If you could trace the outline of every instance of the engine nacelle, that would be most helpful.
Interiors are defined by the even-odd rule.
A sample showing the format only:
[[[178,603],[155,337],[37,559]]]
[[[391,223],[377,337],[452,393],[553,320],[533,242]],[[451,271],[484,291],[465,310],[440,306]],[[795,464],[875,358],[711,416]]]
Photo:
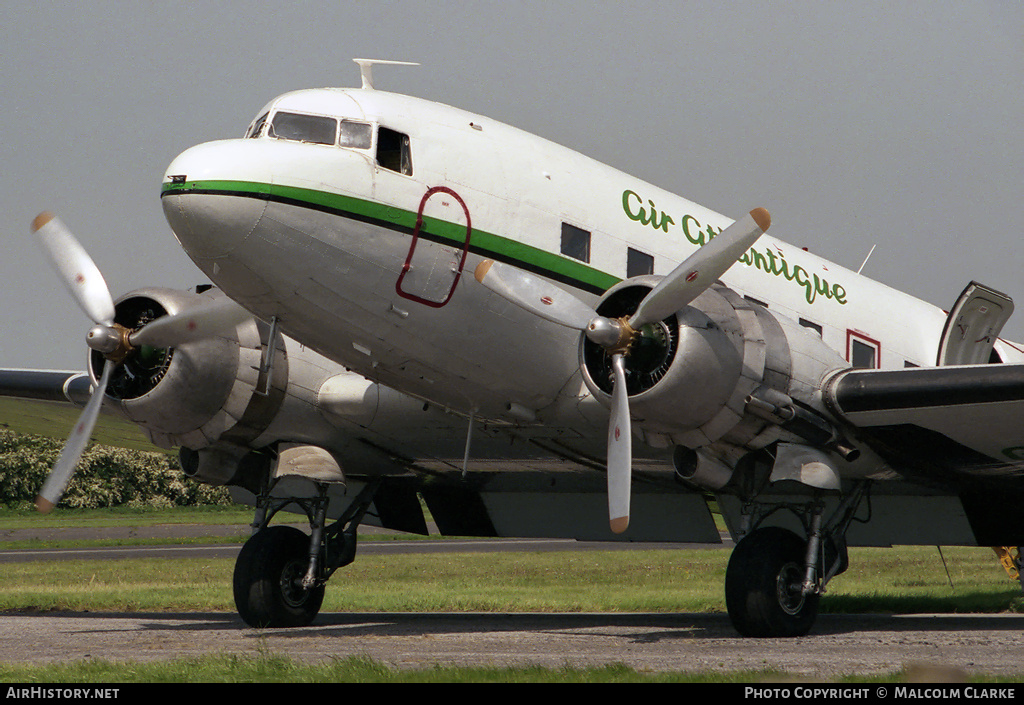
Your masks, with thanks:
[[[283,458],[286,474],[335,483],[342,477],[342,466],[328,467],[327,456],[348,458],[366,474],[405,473],[405,464],[357,439],[362,430],[379,420],[410,431],[423,425],[424,404],[373,383],[292,340],[260,320],[250,318],[220,335],[166,349],[139,348],[131,351],[115,367],[105,401],[141,427],[155,445],[166,448],[178,447],[183,471],[194,479],[214,485],[238,485],[255,493],[277,459]],[[116,302],[115,322],[132,331],[162,316],[188,310],[222,293],[214,290],[199,294],[160,288],[148,288],[129,293]],[[91,353],[89,371],[95,383],[106,362],[100,353]],[[303,447],[301,462],[291,462],[285,449]],[[436,428],[423,433],[436,435]]]
[[[634,428],[650,446],[699,448],[720,442],[746,449],[760,448],[783,437],[787,430],[799,437],[813,432],[815,445],[834,445],[836,438],[824,414],[817,394],[821,379],[833,371],[850,366],[814,333],[723,286],[715,284],[670,318],[644,327],[626,355],[627,387]],[[610,405],[612,386],[610,359],[604,349],[581,336],[580,353],[582,374],[587,387],[598,400]],[[597,309],[601,315],[614,318],[631,314],[660,278],[652,276],[626,280],[608,291]]]
[[[116,368],[107,390],[108,403],[114,399],[123,415],[144,429],[154,444],[167,448],[177,446],[198,450],[224,439],[243,446],[262,432],[278,412],[284,398],[288,379],[288,360],[285,354],[276,354],[268,376],[263,364],[264,348],[269,342],[269,326],[249,318],[233,330],[220,335],[166,349],[143,346],[133,352]],[[115,322],[129,329],[136,329],[161,316],[180,312],[221,294],[214,290],[201,294],[162,288],[148,288],[126,294],[115,302]],[[104,363],[101,353],[91,352],[89,370],[95,383]],[[279,338],[272,343],[283,353],[283,342]]]

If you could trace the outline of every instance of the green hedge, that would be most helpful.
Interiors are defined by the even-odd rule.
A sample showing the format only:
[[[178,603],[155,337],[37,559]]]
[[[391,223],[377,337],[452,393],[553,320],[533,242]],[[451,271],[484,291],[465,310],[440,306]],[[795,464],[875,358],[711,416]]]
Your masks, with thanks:
[[[74,508],[92,508],[117,506],[144,507],[188,506],[231,503],[224,488],[205,485],[188,478],[182,473],[176,456],[92,445],[83,454],[71,482],[58,506]],[[43,437],[19,434],[6,430],[0,430],[0,505],[9,508],[25,508],[33,505],[35,497],[60,453],[64,441]]]

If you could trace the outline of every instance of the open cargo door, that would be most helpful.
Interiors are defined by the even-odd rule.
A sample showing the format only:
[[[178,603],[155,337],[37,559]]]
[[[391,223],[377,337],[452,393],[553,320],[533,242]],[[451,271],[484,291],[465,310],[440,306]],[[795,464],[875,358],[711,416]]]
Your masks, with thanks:
[[[939,345],[937,360],[937,366],[993,363],[993,347],[1000,332],[1013,310],[1013,303],[1010,297],[976,282],[971,282],[964,290],[949,313]]]

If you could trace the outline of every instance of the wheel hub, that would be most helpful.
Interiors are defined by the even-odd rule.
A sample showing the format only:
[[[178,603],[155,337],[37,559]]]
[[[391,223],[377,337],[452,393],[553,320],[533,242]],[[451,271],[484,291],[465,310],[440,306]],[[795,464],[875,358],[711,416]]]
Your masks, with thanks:
[[[777,578],[776,589],[776,595],[780,606],[787,614],[798,615],[804,606],[805,598],[802,589],[802,570],[796,563],[788,563],[781,568]]]
[[[284,601],[289,607],[301,607],[309,597],[310,592],[302,586],[302,580],[306,571],[306,566],[302,561],[294,560],[287,563],[282,570],[280,582],[281,594]]]

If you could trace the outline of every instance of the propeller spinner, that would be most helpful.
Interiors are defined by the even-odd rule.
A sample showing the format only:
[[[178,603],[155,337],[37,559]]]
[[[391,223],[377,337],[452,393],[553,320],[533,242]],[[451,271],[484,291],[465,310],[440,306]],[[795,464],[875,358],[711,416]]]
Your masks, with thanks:
[[[239,324],[250,314],[226,297],[171,315],[161,317],[137,330],[130,330],[116,323],[114,304],[105,280],[92,259],[78,241],[57,217],[50,213],[42,213],[32,221],[32,230],[60,278],[79,306],[94,323],[87,336],[87,345],[104,356],[105,360],[102,374],[87,404],[71,432],[59,457],[36,499],[37,510],[46,513],[53,509],[65,490],[95,426],[109,382],[115,368],[142,346],[171,347],[214,335]]]
[[[602,317],[591,307],[563,289],[550,282],[513,267],[489,260],[482,261],[474,274],[478,281],[502,297],[547,320],[582,332],[589,340],[602,347],[612,359],[613,385],[608,437],[607,470],[609,516],[612,532],[621,533],[628,529],[632,470],[631,425],[625,366],[631,347],[645,325],[663,320],[686,306],[723,275],[770,226],[770,216],[767,210],[758,207],[730,226],[679,265],[645,296],[631,316],[616,318]]]

